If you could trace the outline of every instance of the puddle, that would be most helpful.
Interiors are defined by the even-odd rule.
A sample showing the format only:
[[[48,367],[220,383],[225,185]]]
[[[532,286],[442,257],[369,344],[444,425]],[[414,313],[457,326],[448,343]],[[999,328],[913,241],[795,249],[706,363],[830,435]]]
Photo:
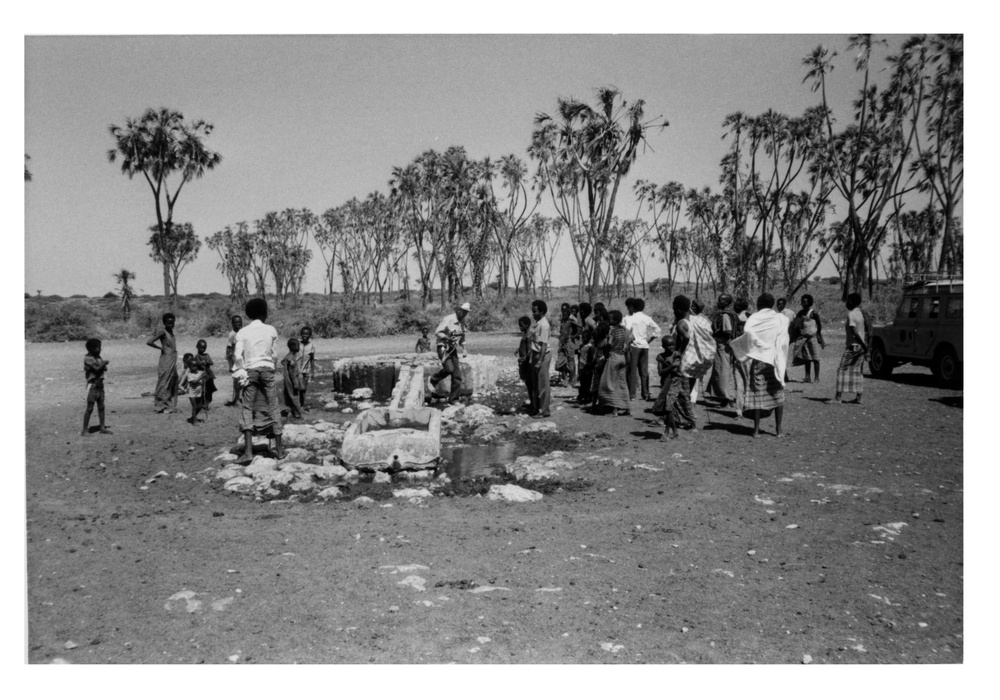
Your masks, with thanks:
[[[444,470],[452,481],[465,477],[492,477],[494,468],[499,467],[514,461],[519,455],[517,444],[512,442],[489,445],[475,445],[441,446],[441,456]]]

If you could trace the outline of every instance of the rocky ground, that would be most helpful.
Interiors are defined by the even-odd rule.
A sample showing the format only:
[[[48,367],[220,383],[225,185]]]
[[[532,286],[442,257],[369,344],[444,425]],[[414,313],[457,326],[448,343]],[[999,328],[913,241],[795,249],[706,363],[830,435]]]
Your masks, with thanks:
[[[449,413],[443,429],[447,445],[514,443],[505,465],[377,480],[337,465],[336,448],[345,426],[365,401],[316,390],[321,401],[292,432],[290,456],[280,463],[263,455],[250,467],[236,467],[226,454],[236,444],[236,411],[220,405],[230,395],[226,380],[206,421],[192,428],[181,415],[154,415],[151,397],[157,354],[137,341],[107,342],[109,435],[78,436],[83,407],[82,344],[30,344],[26,369],[28,656],[30,663],[781,663],[785,664],[958,663],[963,662],[963,394],[937,388],[926,370],[902,367],[890,381],[867,379],[864,405],[830,405],[839,338],[830,338],[821,383],[788,385],[785,437],[750,438],[750,424],[729,412],[698,406],[703,429],[666,444],[659,440],[662,429],[638,402],[631,417],[590,416],[566,400],[572,391],[557,388],[550,421],[533,421],[516,413],[523,397],[512,378],[514,335],[480,335],[469,340],[472,351],[499,356],[505,368],[500,391]],[[405,351],[411,338],[317,342],[319,358]]]

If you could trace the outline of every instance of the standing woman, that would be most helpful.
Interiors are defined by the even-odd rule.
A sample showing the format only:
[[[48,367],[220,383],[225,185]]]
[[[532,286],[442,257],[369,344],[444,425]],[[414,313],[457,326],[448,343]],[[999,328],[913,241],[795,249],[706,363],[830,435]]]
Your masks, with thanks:
[[[822,321],[814,306],[814,299],[809,293],[801,296],[801,310],[797,313],[792,327],[793,343],[791,354],[793,366],[805,365],[805,383],[811,383],[811,369],[815,366],[815,378],[818,383],[820,377],[819,366],[820,368],[819,354],[814,343],[818,341],[821,348],[825,348],[825,342],[822,335]]]
[[[627,366],[626,353],[630,343],[629,333],[623,325],[623,314],[617,309],[610,312],[610,328],[605,347],[606,359],[598,390],[598,404],[616,410],[619,416],[630,415],[629,402],[629,394],[626,377]]]
[[[531,383],[529,391],[529,398],[531,402],[529,414],[533,417],[550,417],[550,397],[549,374],[551,355],[549,348],[550,340],[550,324],[546,317],[547,311],[547,303],[543,300],[534,300],[531,309],[533,322],[529,328],[529,376]]]
[[[856,393],[855,399],[847,403],[861,404],[864,386],[863,367],[863,362],[868,350],[869,338],[866,337],[866,325],[864,315],[860,308],[861,302],[861,295],[857,293],[852,293],[847,296],[846,304],[848,315],[846,323],[846,348],[837,370],[834,403],[841,403],[844,391]]]
[[[754,420],[753,438],[760,435],[760,420],[773,412],[775,417],[776,435],[781,437],[784,401],[784,380],[788,350],[788,319],[774,310],[775,298],[769,293],[763,293],[758,297],[757,304],[758,311],[749,317],[745,325],[745,332],[730,345],[737,359],[748,363],[747,380],[743,410],[746,416]]]
[[[175,315],[169,312],[162,315],[163,330],[147,341],[147,345],[160,350],[157,382],[154,394],[154,407],[157,413],[172,413],[176,412],[177,393],[179,380],[177,368],[177,357],[176,338],[173,331],[175,323]]]

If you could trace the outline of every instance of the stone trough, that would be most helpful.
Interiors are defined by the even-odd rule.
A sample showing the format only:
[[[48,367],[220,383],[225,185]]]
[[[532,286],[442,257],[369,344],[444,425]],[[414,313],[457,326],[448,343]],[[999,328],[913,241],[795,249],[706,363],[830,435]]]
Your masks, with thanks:
[[[441,413],[435,408],[374,408],[362,412],[345,433],[340,459],[346,467],[369,471],[421,470],[436,467],[440,455]]]

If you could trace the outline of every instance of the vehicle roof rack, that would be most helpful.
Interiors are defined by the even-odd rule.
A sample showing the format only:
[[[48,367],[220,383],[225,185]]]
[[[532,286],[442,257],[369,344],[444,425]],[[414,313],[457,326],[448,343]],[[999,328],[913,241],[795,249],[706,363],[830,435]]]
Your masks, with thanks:
[[[963,283],[961,268],[954,274],[931,272],[911,273],[905,274],[903,278],[904,288],[908,291],[912,291],[923,287],[932,286],[939,288],[947,287],[947,291],[954,291],[954,287],[961,287]]]

